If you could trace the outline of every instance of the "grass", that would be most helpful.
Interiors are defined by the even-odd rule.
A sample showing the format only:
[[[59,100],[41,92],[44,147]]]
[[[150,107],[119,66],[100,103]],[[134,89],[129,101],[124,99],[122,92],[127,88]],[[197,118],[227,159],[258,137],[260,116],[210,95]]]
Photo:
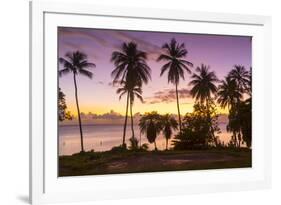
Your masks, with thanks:
[[[94,175],[129,173],[150,172],[169,171],[192,170],[214,169],[231,168],[238,168],[251,167],[252,161],[251,150],[247,149],[241,149],[237,150],[229,149],[216,150],[209,149],[211,150],[200,150],[178,151],[124,151],[114,152],[110,151],[104,152],[88,152],[76,154],[69,156],[59,156],[59,176],[71,176]]]

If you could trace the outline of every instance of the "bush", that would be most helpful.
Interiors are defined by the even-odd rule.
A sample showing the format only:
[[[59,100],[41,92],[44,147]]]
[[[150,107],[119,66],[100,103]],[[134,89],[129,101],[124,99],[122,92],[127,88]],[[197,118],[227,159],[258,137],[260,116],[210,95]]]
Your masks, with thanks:
[[[141,145],[140,150],[145,151],[147,151],[149,149],[149,145],[146,143],[145,143]]]
[[[129,139],[130,143],[130,144],[129,148],[128,146],[129,150],[138,150],[139,149],[138,145],[139,141],[135,138],[133,138],[133,137]]]
[[[203,149],[207,147],[206,144],[205,136],[199,133],[197,133],[192,130],[188,128],[184,128],[180,134],[176,135],[175,140],[172,141],[175,150],[186,150],[199,149]]]
[[[127,147],[125,143],[125,146],[121,145],[112,147],[110,151],[111,152],[123,152],[127,151]]]

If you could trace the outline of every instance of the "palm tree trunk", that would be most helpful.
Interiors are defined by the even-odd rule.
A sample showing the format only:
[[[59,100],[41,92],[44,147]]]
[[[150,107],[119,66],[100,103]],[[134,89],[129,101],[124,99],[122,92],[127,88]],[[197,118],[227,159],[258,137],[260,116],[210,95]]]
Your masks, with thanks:
[[[135,136],[134,133],[134,126],[133,128],[134,124],[133,119],[132,108],[133,104],[134,103],[130,102],[130,110],[131,120],[131,124],[132,136],[133,140]]]
[[[157,151],[157,148],[156,141],[154,141],[155,151]]]
[[[168,150],[168,138],[166,138],[166,150]]]
[[[127,96],[126,110],[125,119],[123,131],[123,137],[122,146],[125,147],[125,139],[126,133],[127,121],[128,113],[129,99],[129,93],[128,91]]]
[[[77,85],[76,78],[76,74],[73,74],[73,77],[75,89],[75,95],[77,110],[79,125],[80,132],[81,144],[81,152],[84,152],[83,135],[82,126],[80,112],[79,104],[78,99]]]
[[[210,122],[210,126],[211,134],[214,141],[215,139],[215,132],[212,124],[212,120],[211,116],[209,102],[210,104],[210,99],[207,99],[206,102],[207,113],[209,124]],[[208,146],[208,141],[206,145]]]
[[[176,83],[176,91],[177,105],[178,113],[179,123],[180,133],[182,129],[181,119],[180,110],[179,103],[178,90],[177,86],[178,86]]]
[[[140,134],[139,143],[141,149],[141,132],[140,130]]]

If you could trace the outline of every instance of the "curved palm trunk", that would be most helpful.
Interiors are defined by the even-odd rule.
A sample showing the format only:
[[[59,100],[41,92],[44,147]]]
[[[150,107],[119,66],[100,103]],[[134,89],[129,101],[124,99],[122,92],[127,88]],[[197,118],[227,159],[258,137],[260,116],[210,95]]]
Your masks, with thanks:
[[[180,110],[179,103],[178,90],[177,86],[178,86],[176,83],[176,93],[177,105],[178,113],[179,123],[180,133],[182,129],[181,119]]]
[[[166,138],[166,150],[168,150],[168,138]]]
[[[134,124],[133,119],[132,108],[133,104],[131,101],[130,105],[130,109],[131,123],[132,136],[133,140],[135,136],[134,133],[134,126],[133,128]]]
[[[128,91],[127,96],[126,110],[125,119],[123,131],[123,135],[122,146],[125,147],[125,139],[126,133],[127,121],[128,113],[129,99],[129,93]]]
[[[80,112],[79,104],[78,99],[78,94],[77,87],[76,76],[77,75],[73,74],[73,77],[75,89],[75,94],[76,104],[78,116],[79,126],[80,131],[81,145],[81,152],[84,152],[83,135],[82,126]]]

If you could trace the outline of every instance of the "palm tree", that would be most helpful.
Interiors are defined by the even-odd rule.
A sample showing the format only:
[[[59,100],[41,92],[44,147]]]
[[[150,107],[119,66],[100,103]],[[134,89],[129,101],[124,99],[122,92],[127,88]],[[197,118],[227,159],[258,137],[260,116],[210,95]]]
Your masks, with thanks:
[[[193,86],[190,92],[192,96],[195,100],[200,102],[202,104],[206,103],[207,106],[208,104],[208,103],[212,96],[216,94],[217,90],[215,83],[218,82],[218,78],[216,76],[215,72],[211,71],[209,71],[210,67],[203,64],[201,64],[201,67],[197,67],[196,70],[197,74],[193,73],[192,78],[193,80],[188,84]]]
[[[133,119],[133,114],[132,109],[135,98],[135,95],[142,103],[143,101],[142,95],[142,91],[141,87],[138,87],[136,86],[132,88],[125,82],[122,83],[123,87],[117,89],[117,94],[120,94],[119,99],[121,99],[124,94],[128,93],[127,98],[127,100],[130,99],[130,110],[131,122],[132,138],[134,138],[135,137],[134,132],[134,127],[133,129],[134,124]],[[128,114],[128,104],[127,102],[126,113],[126,117]]]
[[[168,150],[168,140],[171,138],[173,130],[177,130],[178,128],[178,124],[175,118],[170,114],[165,114],[165,115],[161,117],[162,131],[166,140],[166,150]]]
[[[242,92],[245,92],[248,88],[248,86],[250,82],[250,75],[249,71],[246,70],[244,66],[240,65],[234,65],[234,69],[231,70],[229,74],[229,77],[233,80],[235,80],[239,88]]]
[[[115,51],[112,53],[111,60],[114,63],[115,67],[111,74],[113,78],[113,83],[121,82],[120,83],[126,82],[128,88],[141,87],[143,83],[147,84],[151,76],[150,74],[151,70],[146,62],[147,54],[137,48],[137,44],[133,42],[126,43],[124,42],[120,51]],[[128,112],[128,108],[130,100],[130,94],[128,90],[127,92],[126,112],[123,133],[123,146],[125,146],[125,141],[127,122]]]
[[[152,112],[144,114],[141,118],[139,122],[140,132],[146,134],[147,140],[148,138],[149,143],[154,143],[155,148],[155,152],[157,149],[156,140],[157,136],[161,131],[162,129],[161,118],[159,114],[155,111]]]
[[[223,108],[227,107],[230,109],[236,105],[242,98],[242,94],[235,80],[231,79],[228,75],[225,79],[226,80],[222,80],[220,85],[218,87],[217,97],[217,101],[220,105]]]
[[[91,68],[97,66],[93,63],[89,62],[86,54],[82,52],[78,51],[74,51],[76,52],[68,52],[65,54],[65,58],[59,58],[59,62],[63,65],[63,69],[59,70],[59,76],[65,75],[66,74],[71,73],[73,74],[73,78],[75,90],[75,95],[78,118],[81,142],[81,152],[84,152],[83,135],[81,119],[80,112],[79,104],[78,100],[77,81],[76,77],[78,74],[86,76],[90,78],[91,79],[93,75],[94,74],[90,71],[86,69]]]
[[[240,146],[240,141],[241,137],[240,130],[241,125],[240,120],[239,113],[239,107],[241,103],[242,95],[241,89],[239,87],[236,80],[232,78],[228,75],[221,83],[218,88],[218,92],[217,101],[220,105],[223,108],[228,107],[229,111],[229,122],[227,126],[227,130],[231,132],[233,132],[233,142],[234,140],[236,146]],[[237,144],[237,143],[237,138],[238,136],[239,144]]]
[[[177,108],[178,112],[179,123],[180,131],[181,131],[182,124],[181,126],[181,120],[179,103],[178,90],[178,85],[181,77],[184,81],[184,76],[185,70],[187,73],[191,73],[190,68],[190,67],[194,67],[192,63],[188,61],[183,59],[184,58],[185,58],[188,52],[185,47],[184,43],[179,44],[174,38],[172,39],[171,39],[170,43],[165,43],[162,47],[165,51],[165,53],[160,55],[157,60],[158,61],[167,61],[167,63],[162,66],[160,76],[161,76],[166,72],[168,72],[168,83],[171,83],[170,82],[175,85],[176,89]]]

